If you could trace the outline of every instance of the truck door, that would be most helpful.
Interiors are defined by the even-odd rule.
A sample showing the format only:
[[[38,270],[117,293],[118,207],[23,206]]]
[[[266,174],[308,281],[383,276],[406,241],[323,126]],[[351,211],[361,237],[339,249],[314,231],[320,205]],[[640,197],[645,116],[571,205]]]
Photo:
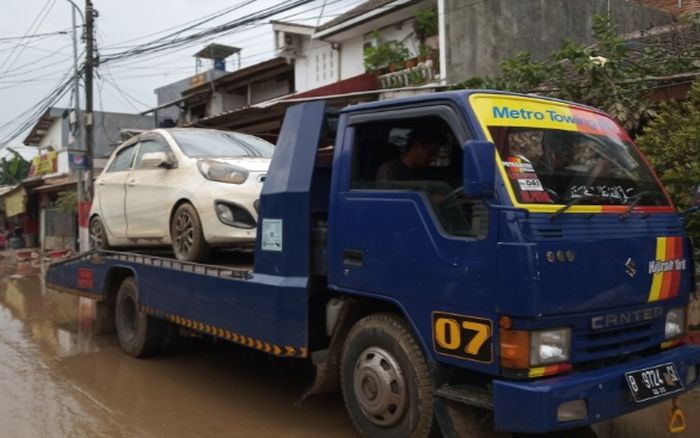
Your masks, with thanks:
[[[485,274],[495,255],[495,245],[489,242],[489,212],[483,200],[465,199],[462,192],[463,180],[463,145],[470,137],[469,129],[458,109],[448,104],[437,104],[429,107],[408,108],[369,114],[350,114],[348,125],[342,134],[342,157],[336,175],[336,195],[332,197],[329,225],[329,284],[337,289],[388,296],[423,312],[422,322],[429,325],[429,312],[425,313],[425,302],[449,304],[451,308],[480,308],[493,305],[492,277]],[[437,149],[428,165],[420,169],[412,149],[433,141]],[[426,138],[426,132],[434,138]]]

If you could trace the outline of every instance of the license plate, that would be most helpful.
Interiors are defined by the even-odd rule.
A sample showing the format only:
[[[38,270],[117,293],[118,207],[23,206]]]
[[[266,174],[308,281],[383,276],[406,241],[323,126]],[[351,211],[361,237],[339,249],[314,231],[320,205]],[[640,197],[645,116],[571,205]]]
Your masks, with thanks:
[[[625,373],[625,377],[635,402],[639,403],[677,392],[682,391],[684,387],[673,362]]]

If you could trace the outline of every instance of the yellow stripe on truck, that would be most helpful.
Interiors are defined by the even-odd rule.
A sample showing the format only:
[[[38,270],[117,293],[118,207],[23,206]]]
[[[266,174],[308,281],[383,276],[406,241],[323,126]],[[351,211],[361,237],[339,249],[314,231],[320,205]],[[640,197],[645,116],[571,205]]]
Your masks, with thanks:
[[[648,300],[648,302],[658,301],[662,287],[664,271],[653,273],[652,283]],[[665,237],[658,237],[656,240],[656,256],[655,260],[665,260],[666,256],[666,243],[667,241]]]

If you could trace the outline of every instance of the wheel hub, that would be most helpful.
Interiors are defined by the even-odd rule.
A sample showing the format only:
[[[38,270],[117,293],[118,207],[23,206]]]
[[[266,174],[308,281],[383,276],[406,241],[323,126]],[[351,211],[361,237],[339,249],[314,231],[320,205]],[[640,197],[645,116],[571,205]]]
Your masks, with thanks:
[[[400,420],[406,408],[407,402],[407,396],[404,376],[397,362],[391,354],[385,350],[376,347],[372,347],[365,350],[359,357],[356,363],[353,377],[354,391],[361,410],[371,422],[380,426],[387,427],[394,425]]]
[[[103,245],[102,244],[103,237],[102,236],[102,228],[99,222],[93,221],[90,228],[90,243],[91,249],[101,249]]]
[[[189,252],[194,243],[194,227],[192,219],[189,214],[185,212],[181,212],[175,219],[175,234],[174,238],[175,242],[175,246],[178,250],[180,252],[185,254]]]

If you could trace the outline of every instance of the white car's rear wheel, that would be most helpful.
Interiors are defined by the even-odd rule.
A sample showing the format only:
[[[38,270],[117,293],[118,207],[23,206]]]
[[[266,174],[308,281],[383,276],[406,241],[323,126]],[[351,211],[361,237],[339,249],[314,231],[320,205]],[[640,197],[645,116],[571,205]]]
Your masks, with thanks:
[[[208,243],[204,240],[200,219],[194,207],[188,203],[184,203],[177,208],[172,218],[170,227],[173,251],[178,260],[187,261],[203,261],[208,257],[210,250]]]

